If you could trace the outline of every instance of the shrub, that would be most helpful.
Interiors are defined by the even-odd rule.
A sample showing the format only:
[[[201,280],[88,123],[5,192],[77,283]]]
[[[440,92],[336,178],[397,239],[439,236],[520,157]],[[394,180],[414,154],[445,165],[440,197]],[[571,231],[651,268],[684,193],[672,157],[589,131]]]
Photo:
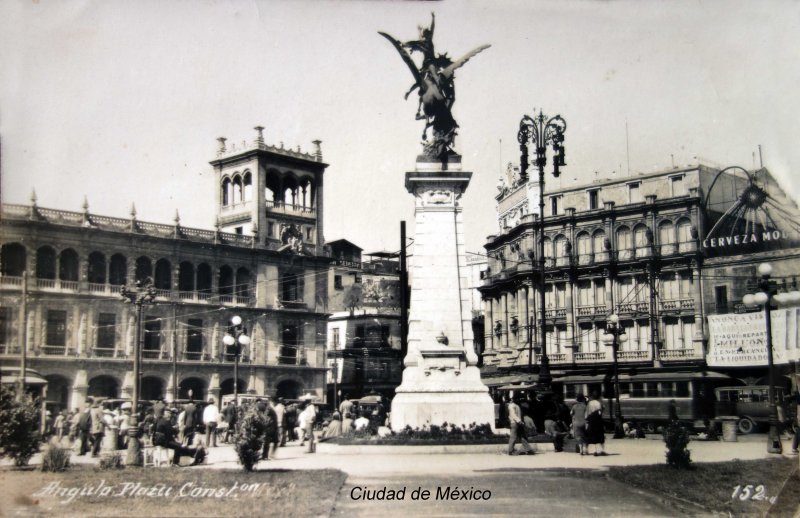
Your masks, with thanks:
[[[48,472],[60,472],[65,471],[70,465],[71,450],[68,448],[62,448],[56,445],[51,444],[44,450],[42,458],[41,471]]]
[[[122,455],[119,453],[114,453],[112,454],[103,456],[100,460],[99,465],[100,470],[124,469],[124,465],[122,459]]]
[[[245,471],[252,471],[255,465],[259,461],[262,447],[262,438],[265,428],[265,424],[264,419],[256,409],[253,407],[246,410],[241,418],[238,429],[235,436],[235,448],[239,462]]]
[[[687,469],[691,467],[690,451],[686,448],[689,442],[689,435],[688,431],[677,423],[673,422],[664,428],[663,435],[667,449],[666,457],[668,465],[681,469]]]
[[[10,387],[2,386],[0,390],[0,435],[0,457],[9,457],[14,460],[14,464],[18,467],[25,466],[33,455],[39,450],[40,436],[38,429],[39,421],[39,415],[37,406],[33,399],[27,393],[18,401],[16,397],[16,391]]]

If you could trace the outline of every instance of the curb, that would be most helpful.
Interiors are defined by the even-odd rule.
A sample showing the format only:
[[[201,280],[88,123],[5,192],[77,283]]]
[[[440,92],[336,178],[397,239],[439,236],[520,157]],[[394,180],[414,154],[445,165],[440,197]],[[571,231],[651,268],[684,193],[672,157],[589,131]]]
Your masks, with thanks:
[[[373,455],[384,454],[389,455],[412,454],[452,454],[475,453],[487,453],[506,454],[507,444],[500,443],[496,444],[462,445],[344,445],[325,443],[318,443],[316,452],[322,454],[347,455]],[[554,451],[553,443],[531,443],[531,447],[537,452]]]

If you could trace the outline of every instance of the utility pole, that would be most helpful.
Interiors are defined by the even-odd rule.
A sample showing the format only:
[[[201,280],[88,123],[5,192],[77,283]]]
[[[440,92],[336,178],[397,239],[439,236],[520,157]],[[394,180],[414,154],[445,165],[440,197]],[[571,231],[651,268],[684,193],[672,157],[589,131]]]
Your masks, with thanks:
[[[400,238],[401,242],[400,253],[399,292],[400,292],[400,331],[401,357],[405,358],[408,347],[407,337],[408,331],[408,310],[407,293],[408,281],[407,262],[406,239],[406,223],[404,220],[400,222]]]

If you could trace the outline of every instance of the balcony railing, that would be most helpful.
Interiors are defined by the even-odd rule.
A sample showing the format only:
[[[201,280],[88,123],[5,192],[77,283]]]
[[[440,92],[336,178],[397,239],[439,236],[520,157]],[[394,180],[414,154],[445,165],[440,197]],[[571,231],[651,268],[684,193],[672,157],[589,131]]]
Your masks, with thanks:
[[[566,318],[566,308],[556,308],[554,309],[546,309],[545,314],[546,318],[550,319],[557,318]]]
[[[662,310],[668,311],[687,310],[693,310],[695,306],[693,298],[685,298],[681,299],[677,299],[665,300],[662,303]]]
[[[605,305],[589,305],[587,306],[577,306],[577,317],[596,316],[594,315],[600,316],[604,315],[608,312]]]
[[[621,261],[625,261],[634,259],[634,250],[632,249],[623,249],[618,251],[617,256],[618,260]]]
[[[568,355],[565,353],[549,353],[548,358],[551,363],[564,363],[569,361],[568,359]]]
[[[626,302],[617,304],[617,313],[649,313],[649,302]]]
[[[578,265],[590,265],[594,263],[594,258],[592,254],[579,254],[577,258],[577,261]]]
[[[304,207],[299,205],[282,202],[266,201],[265,204],[268,213],[272,213],[310,217],[316,217],[316,209],[309,207]]]
[[[686,242],[682,242],[678,244],[678,248],[680,253],[684,253],[695,252],[697,249],[697,243],[694,241],[690,241]]]
[[[95,347],[93,350],[93,356],[96,357],[111,358],[115,357],[115,348],[105,348]]]
[[[0,354],[19,354],[19,347],[15,345],[7,344],[0,344]]]
[[[48,279],[36,278],[36,287],[43,289],[55,289],[56,285],[56,279]]]
[[[583,362],[587,363],[598,362],[603,362],[608,360],[607,356],[606,351],[599,351],[595,352],[578,352],[574,353],[574,357],[576,362]]]
[[[650,360],[650,350],[631,350],[629,351],[618,351],[618,361],[635,361]]]
[[[673,360],[696,359],[701,357],[701,354],[697,352],[694,348],[684,348],[680,349],[662,349],[659,355],[661,360]]]
[[[102,283],[88,283],[87,288],[89,292],[98,293],[105,293],[107,289],[107,285]]]
[[[664,256],[670,256],[676,254],[677,250],[677,248],[676,244],[672,243],[667,243],[669,244],[662,244],[660,248],[661,255]]]
[[[560,267],[569,266],[570,264],[570,259],[572,259],[568,256],[560,256],[556,258],[556,266]]]
[[[201,351],[183,351],[183,359],[189,361],[199,361],[204,359],[204,353]]]
[[[23,278],[14,276],[0,276],[0,286],[9,287],[21,287]]]
[[[635,250],[635,256],[637,259],[640,258],[648,258],[652,256],[652,252],[650,247],[648,246],[646,247],[637,247]]]
[[[610,260],[610,256],[609,252],[597,252],[595,253],[594,254],[594,262],[597,263],[602,263],[607,262]]]
[[[62,356],[66,354],[66,346],[58,346],[46,345],[42,347],[42,354],[47,355],[62,355]]]
[[[141,351],[142,355],[142,359],[160,359],[161,357],[162,351],[160,350],[143,350]]]

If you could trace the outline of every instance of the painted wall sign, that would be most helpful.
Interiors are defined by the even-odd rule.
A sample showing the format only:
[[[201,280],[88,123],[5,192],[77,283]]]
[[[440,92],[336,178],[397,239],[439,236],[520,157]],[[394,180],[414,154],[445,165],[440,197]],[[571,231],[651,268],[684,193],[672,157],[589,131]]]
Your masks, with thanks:
[[[764,312],[753,313],[712,315],[708,315],[709,335],[708,353],[706,359],[709,366],[725,367],[748,366],[767,366],[766,324]],[[772,310],[773,363],[777,365],[800,360],[800,307]]]

